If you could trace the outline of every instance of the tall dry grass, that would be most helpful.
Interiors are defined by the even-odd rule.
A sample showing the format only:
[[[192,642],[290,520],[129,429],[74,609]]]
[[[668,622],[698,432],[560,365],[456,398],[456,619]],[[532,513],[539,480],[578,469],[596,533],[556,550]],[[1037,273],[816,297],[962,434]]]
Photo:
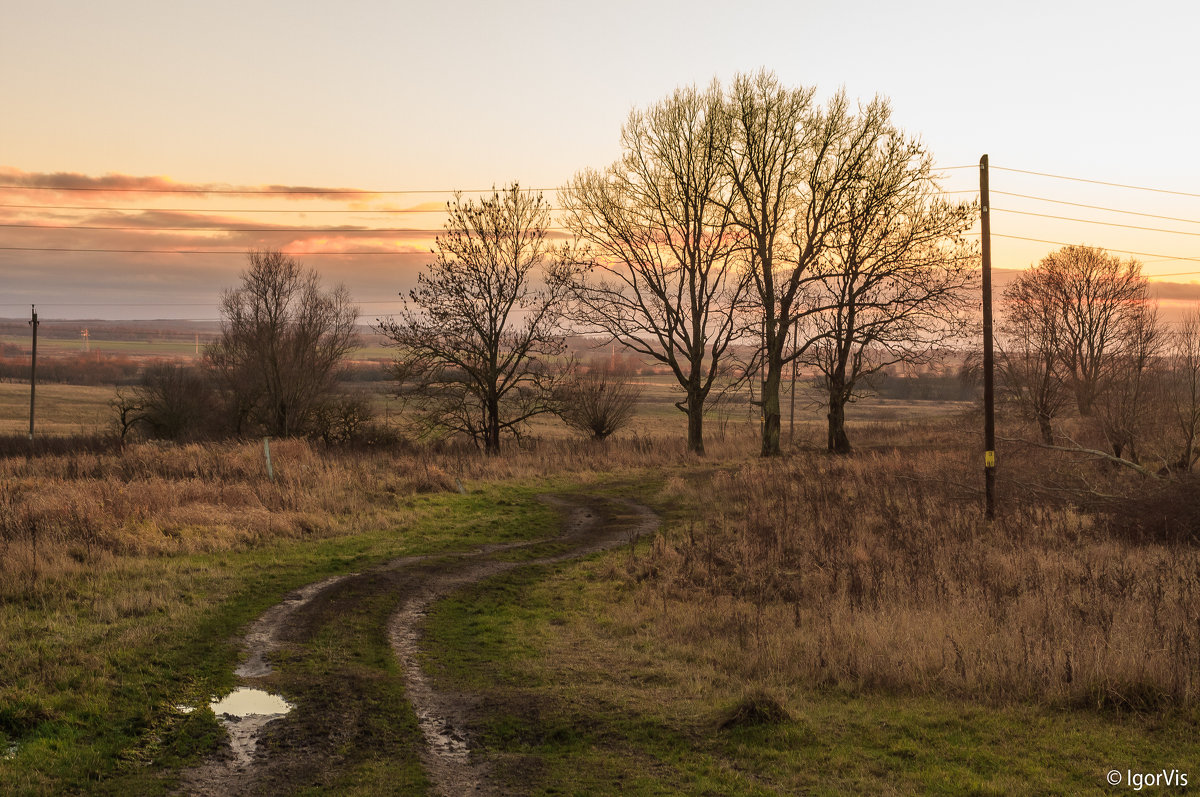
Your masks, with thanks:
[[[485,456],[470,447],[338,449],[299,439],[271,441],[274,482],[268,478],[262,443],[133,444],[125,447],[102,445],[90,438],[37,446],[28,457],[22,439],[0,450],[0,488],[0,596],[20,595],[47,579],[95,571],[125,556],[164,555],[238,549],[278,539],[310,538],[392,526],[404,520],[406,502],[418,493],[463,490],[480,483],[551,476],[586,482],[617,470],[688,462],[683,440],[634,437],[600,443],[563,438],[511,449],[498,456]]]
[[[838,688],[968,695],[1001,701],[1031,700],[1074,705],[1145,707],[1196,703],[1200,695],[1200,550],[1189,541],[1151,542],[1126,535],[1120,526],[1070,503],[1022,493],[1005,476],[1047,481],[1077,464],[1047,458],[1044,452],[1015,453],[1001,462],[1002,510],[993,524],[981,517],[981,455],[966,448],[971,438],[943,428],[918,425],[887,430],[892,445],[841,459],[816,452],[668,482],[662,499],[698,507],[698,516],[655,538],[649,554],[629,567],[642,595],[626,623],[650,623],[687,659],[751,684],[828,684]],[[1107,488],[1138,492],[1140,477],[1092,465]]]

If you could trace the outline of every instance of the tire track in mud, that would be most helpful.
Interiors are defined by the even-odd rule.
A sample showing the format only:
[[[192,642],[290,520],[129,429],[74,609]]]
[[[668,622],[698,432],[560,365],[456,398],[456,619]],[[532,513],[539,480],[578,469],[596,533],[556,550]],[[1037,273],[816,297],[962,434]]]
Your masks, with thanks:
[[[319,680],[305,680],[275,673],[268,659],[310,643],[323,625],[336,622],[347,607],[387,594],[398,599],[398,609],[384,619],[388,640],[403,670],[405,695],[415,711],[423,742],[418,755],[435,792],[444,795],[491,794],[483,758],[474,752],[466,729],[477,708],[470,694],[438,692],[418,664],[424,621],[433,603],[463,587],[523,566],[562,562],[630,542],[658,527],[658,518],[650,509],[627,500],[597,496],[548,495],[538,497],[564,512],[559,537],[487,546],[466,553],[400,558],[364,571],[326,579],[296,590],[253,622],[242,642],[247,658],[235,672],[244,685],[285,692],[297,706],[290,716],[261,722],[225,722],[236,747],[249,752],[237,757],[229,748],[182,775],[181,793],[200,795],[231,795],[249,793],[288,793],[324,782],[328,774],[346,763],[346,750],[370,741],[371,724],[353,677],[328,672]],[[493,558],[500,553],[550,544],[566,546],[561,553],[517,562]]]

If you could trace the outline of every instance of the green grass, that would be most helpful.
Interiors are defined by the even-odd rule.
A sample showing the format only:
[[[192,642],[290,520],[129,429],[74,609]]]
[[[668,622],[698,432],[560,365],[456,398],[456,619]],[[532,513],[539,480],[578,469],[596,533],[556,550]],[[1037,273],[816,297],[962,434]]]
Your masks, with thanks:
[[[132,356],[177,357],[189,359],[195,357],[196,347],[194,340],[165,340],[145,339],[123,340],[108,340],[92,335],[88,351],[95,353],[120,354]],[[38,341],[39,354],[62,354],[75,355],[83,352],[82,338],[68,339],[47,337],[40,334]],[[30,337],[0,336],[0,343],[10,343],[28,349],[30,342]],[[199,350],[203,353],[206,341],[202,339]]]
[[[222,733],[210,712],[178,713],[174,704],[199,706],[233,686],[239,638],[246,625],[293,588],[401,555],[473,548],[488,542],[538,537],[553,529],[555,514],[534,500],[532,487],[489,486],[468,494],[443,494],[409,499],[417,518],[410,525],[339,538],[264,545],[251,550],[201,555],[129,558],[100,574],[35,583],[23,600],[0,605],[0,751],[14,742],[21,746],[13,759],[0,759],[0,792],[46,794],[67,792],[160,793],[171,786],[170,773],[212,749]],[[341,648],[352,651],[391,684],[377,695],[384,720],[405,706],[386,641],[380,635],[389,606],[376,603],[362,618],[348,618],[340,639],[313,646],[312,657]],[[369,782],[369,775],[349,773],[347,781]],[[363,761],[363,767],[381,767],[380,761]]]
[[[439,604],[429,618],[428,665],[443,687],[481,693],[492,711],[476,729],[497,773],[528,794],[786,794],[801,793],[1070,794],[1110,792],[1103,778],[1110,769],[1187,771],[1200,756],[1200,719],[1193,713],[1119,714],[1031,705],[987,705],[950,696],[922,697],[866,692],[851,694],[798,683],[790,693],[775,695],[792,717],[779,724],[721,729],[722,721],[753,685],[734,678],[698,678],[686,647],[663,647],[650,627],[631,626],[621,606],[636,594],[614,577],[631,553],[624,549],[581,564],[519,570],[477,586]]]

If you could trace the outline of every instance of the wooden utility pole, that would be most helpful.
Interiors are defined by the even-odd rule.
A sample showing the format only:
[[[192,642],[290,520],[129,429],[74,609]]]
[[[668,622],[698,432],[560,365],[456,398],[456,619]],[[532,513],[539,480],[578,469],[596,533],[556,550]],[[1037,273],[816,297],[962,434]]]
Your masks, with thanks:
[[[980,160],[980,183],[982,262],[984,404],[985,468],[985,514],[988,519],[995,517],[995,440],[993,334],[991,276],[990,215],[988,157],[985,153]]]
[[[37,332],[39,323],[35,305],[31,305],[32,320],[28,323],[32,326],[32,350],[31,361],[30,394],[29,435],[30,442],[34,439],[35,417],[36,362],[37,350]]]

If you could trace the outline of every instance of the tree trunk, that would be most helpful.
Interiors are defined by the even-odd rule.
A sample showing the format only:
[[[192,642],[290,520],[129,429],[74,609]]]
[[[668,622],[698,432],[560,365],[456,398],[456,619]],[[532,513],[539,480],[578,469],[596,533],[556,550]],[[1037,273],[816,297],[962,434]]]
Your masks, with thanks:
[[[703,438],[703,418],[704,400],[697,389],[689,392],[687,400],[688,432],[688,449],[694,453],[701,455],[705,454]]]
[[[829,394],[828,417],[828,450],[833,453],[842,454],[850,453],[852,449],[845,431],[845,405],[846,401],[844,391],[840,389],[831,389]]]
[[[780,451],[781,410],[780,401],[780,389],[782,374],[782,364],[774,357],[768,357],[767,377],[763,383],[762,398],[762,409],[763,421],[761,457],[778,456]]]
[[[1082,417],[1090,417],[1094,415],[1094,401],[1095,397],[1094,392],[1091,388],[1086,385],[1080,385],[1075,391],[1078,410]]]
[[[486,402],[486,411],[485,452],[489,454],[495,454],[499,452],[500,444],[499,399],[494,396],[488,396]]]
[[[1054,442],[1050,416],[1043,413],[1038,413],[1037,420],[1043,443],[1051,446]]]

